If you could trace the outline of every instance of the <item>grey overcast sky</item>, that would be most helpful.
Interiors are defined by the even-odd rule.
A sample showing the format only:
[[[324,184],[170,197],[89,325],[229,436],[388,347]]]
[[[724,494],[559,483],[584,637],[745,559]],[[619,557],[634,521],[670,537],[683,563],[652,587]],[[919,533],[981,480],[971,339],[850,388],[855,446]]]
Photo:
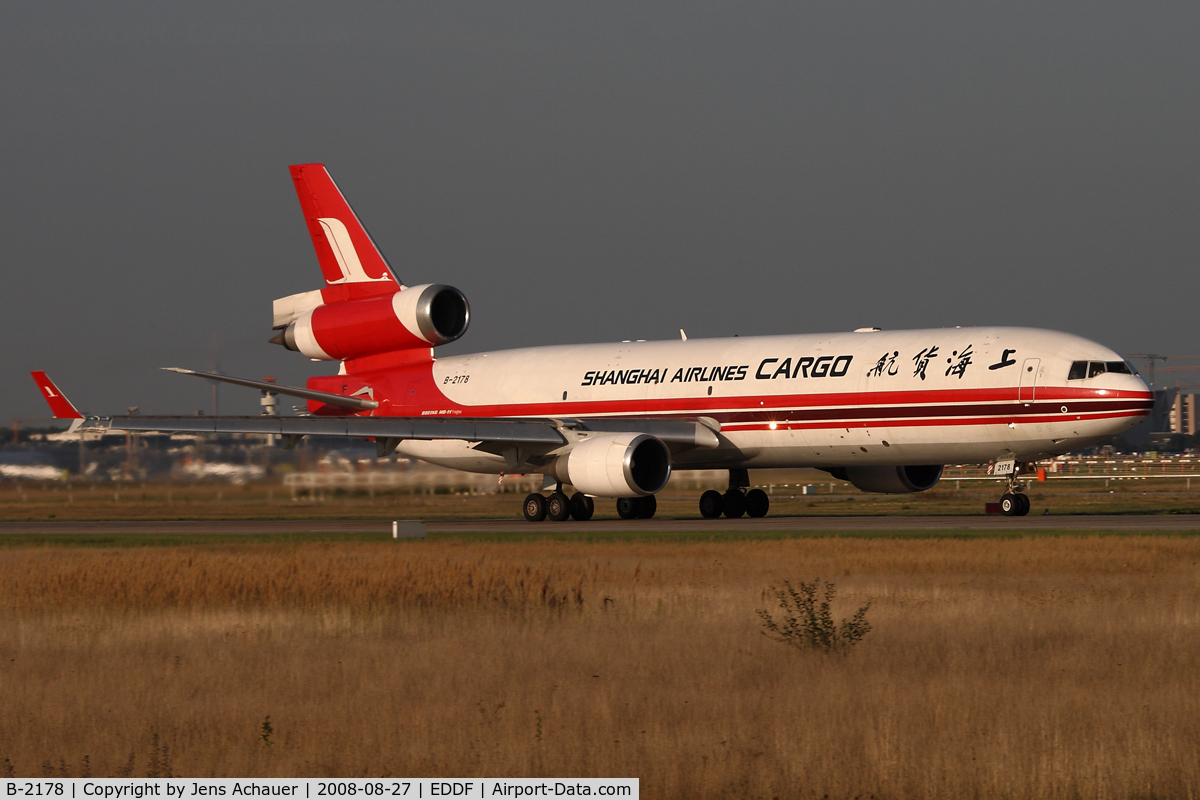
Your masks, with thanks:
[[[91,413],[190,413],[210,405],[208,384],[155,369],[182,366],[296,383],[333,369],[269,344],[272,299],[320,286],[320,275],[287,171],[288,163],[324,161],[405,282],[455,284],[473,304],[471,329],[448,353],[563,342],[717,336],[1011,323],[1077,332],[1128,353],[1200,354],[1196,314],[1200,272],[1200,4],[1194,3],[345,3],[27,3],[6,5],[0,32],[0,143],[4,253],[0,415],[32,420],[49,416],[27,372],[46,368],[78,406]],[[223,389],[222,413],[257,413],[257,392]]]

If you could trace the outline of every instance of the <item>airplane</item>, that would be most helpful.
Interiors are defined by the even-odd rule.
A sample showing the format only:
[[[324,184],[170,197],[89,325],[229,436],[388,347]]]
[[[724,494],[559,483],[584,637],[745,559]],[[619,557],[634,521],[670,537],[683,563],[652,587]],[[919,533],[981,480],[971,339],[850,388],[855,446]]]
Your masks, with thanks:
[[[728,490],[703,492],[698,509],[704,518],[764,517],[769,511],[769,496],[749,483],[749,469],[815,467],[866,492],[903,493],[927,491],[937,484],[947,463],[985,464],[1007,483],[999,504],[1004,515],[1023,516],[1030,511],[1022,480],[1035,462],[1095,444],[1134,426],[1153,409],[1154,393],[1127,360],[1101,344],[1067,333],[1011,326],[885,331],[872,327],[841,333],[690,339],[682,332],[679,340],[545,346],[435,358],[434,348],[457,340],[467,332],[471,310],[463,292],[442,284],[403,285],[322,164],[300,164],[289,168],[324,280],[324,287],[274,300],[272,342],[316,361],[339,362],[337,374],[310,378],[304,388],[174,368],[178,373],[304,399],[308,415],[243,417],[84,417],[43,372],[31,373],[57,417],[73,419],[72,429],[276,434],[288,448],[310,435],[372,438],[380,459],[394,452],[455,469],[481,473],[542,474],[551,494],[531,493],[521,505],[529,521],[591,519],[597,498],[614,498],[621,519],[649,519],[673,470],[728,470]]]

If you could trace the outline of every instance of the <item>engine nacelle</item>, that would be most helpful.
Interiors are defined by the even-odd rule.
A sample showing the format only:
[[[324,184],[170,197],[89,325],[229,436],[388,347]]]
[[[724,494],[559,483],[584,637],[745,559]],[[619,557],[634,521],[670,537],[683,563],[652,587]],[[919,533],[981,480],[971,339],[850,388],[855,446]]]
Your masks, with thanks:
[[[319,305],[297,316],[274,341],[316,360],[345,360],[384,353],[446,344],[461,337],[469,325],[469,306],[465,297],[458,289],[443,285],[429,284],[409,287],[395,294]]]
[[[829,470],[834,477],[848,481],[861,491],[879,493],[912,493],[928,490],[937,484],[942,476],[943,465],[922,465],[920,466],[873,466],[840,468]]]
[[[666,485],[671,471],[669,450],[661,440],[647,434],[624,433],[596,436],[579,442],[555,466],[560,477],[585,494],[604,497],[634,497],[651,495],[659,491]]]

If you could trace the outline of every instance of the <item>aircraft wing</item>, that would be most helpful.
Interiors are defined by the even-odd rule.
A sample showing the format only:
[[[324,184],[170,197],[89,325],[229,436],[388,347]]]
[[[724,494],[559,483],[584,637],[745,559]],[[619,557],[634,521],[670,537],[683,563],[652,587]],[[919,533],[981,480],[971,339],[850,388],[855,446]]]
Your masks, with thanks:
[[[374,439],[382,456],[390,453],[400,441],[450,439],[491,444],[532,446],[552,450],[567,444],[569,440],[564,431],[607,433],[646,433],[660,439],[673,448],[717,447],[720,441],[712,430],[701,422],[644,418],[569,419],[360,417],[278,416],[216,417],[192,416],[168,417],[140,416],[115,416],[111,417],[85,417],[77,428],[121,431],[268,434],[280,435],[290,447],[306,435]]]
[[[198,416],[164,417],[141,416],[86,417],[80,427],[84,429],[110,429],[116,431],[264,434],[279,434],[288,446],[292,446],[304,436],[322,436],[375,439],[380,455],[387,455],[403,440],[459,439],[472,441],[541,446],[548,450],[562,446],[567,441],[548,420],[436,418],[283,416],[210,417]]]
[[[614,418],[482,418],[452,417],[278,416],[122,416],[102,417],[81,415],[44,373],[32,373],[56,417],[74,419],[72,429],[107,429],[115,431],[266,434],[280,435],[288,448],[305,436],[325,436],[374,439],[380,456],[390,454],[400,441],[449,439],[499,445],[519,445],[548,452],[568,444],[571,432],[618,433],[646,433],[660,439],[672,449],[714,448],[719,445],[715,421],[626,417]],[[262,388],[278,391],[274,384],[262,384]]]

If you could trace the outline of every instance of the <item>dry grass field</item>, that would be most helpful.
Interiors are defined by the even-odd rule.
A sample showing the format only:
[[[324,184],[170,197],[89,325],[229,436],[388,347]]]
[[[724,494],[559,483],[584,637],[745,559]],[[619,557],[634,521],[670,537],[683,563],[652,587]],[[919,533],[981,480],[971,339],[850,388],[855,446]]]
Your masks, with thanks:
[[[0,563],[0,766],[18,775],[439,776],[637,776],[646,797],[1109,798],[1194,797],[1200,786],[1200,538],[1162,536],[948,540],[836,538],[663,544],[630,542],[410,542],[127,548],[7,548]],[[871,600],[872,633],[843,656],[790,649],[763,636],[755,609],[770,607],[769,585],[818,577],[836,582],[838,617]]]

